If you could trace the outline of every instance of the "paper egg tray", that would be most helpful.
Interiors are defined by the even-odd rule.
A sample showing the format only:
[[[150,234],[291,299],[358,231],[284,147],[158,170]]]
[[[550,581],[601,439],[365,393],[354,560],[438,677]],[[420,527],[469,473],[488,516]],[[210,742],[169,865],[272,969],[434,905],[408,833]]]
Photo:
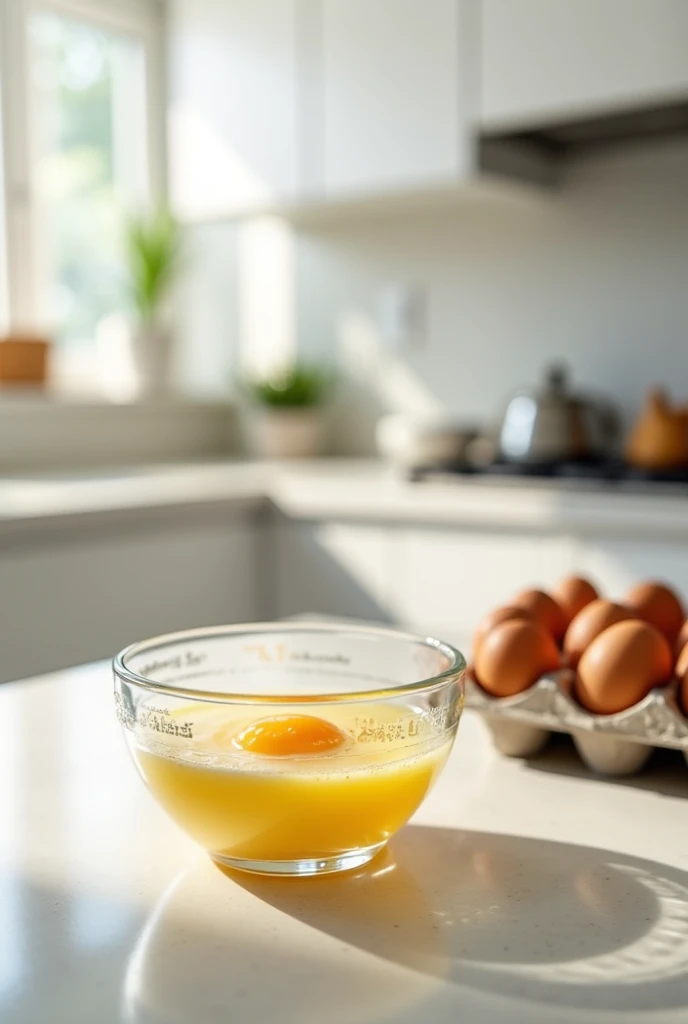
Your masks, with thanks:
[[[465,706],[479,711],[484,717],[499,751],[507,756],[528,757],[536,755],[544,746],[552,732],[570,733],[582,759],[593,771],[608,775],[630,775],[640,770],[656,746],[681,750],[688,761],[688,721],[679,708],[675,685],[653,690],[641,702],[622,712],[601,716],[588,713],[572,698],[574,674],[568,669],[542,678],[526,691],[511,697],[492,698],[471,677],[466,680]]]

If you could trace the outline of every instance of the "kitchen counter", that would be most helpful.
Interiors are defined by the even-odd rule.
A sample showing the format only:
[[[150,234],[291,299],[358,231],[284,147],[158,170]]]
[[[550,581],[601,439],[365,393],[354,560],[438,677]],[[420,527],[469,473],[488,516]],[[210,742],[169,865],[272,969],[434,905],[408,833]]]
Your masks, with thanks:
[[[162,465],[98,473],[0,479],[0,534],[84,516],[93,517],[167,507],[211,503],[250,508],[271,504],[290,517],[356,519],[527,530],[537,532],[572,530],[633,536],[688,537],[688,495],[678,487],[650,485],[629,487],[608,484],[555,481],[495,480],[491,478],[457,478],[442,482],[412,483],[393,475],[388,468],[372,460],[327,459],[290,463],[223,462],[169,466]]]
[[[542,1024],[585,1022],[683,1023],[688,999],[688,779],[683,761],[657,767],[631,784],[593,779],[583,773],[570,750],[558,749],[531,764],[501,759],[492,751],[479,718],[466,714],[446,770],[415,819],[368,869],[338,878],[284,881],[224,875],[168,820],[148,795],[131,764],[115,718],[108,665],[98,664],[0,688],[0,1017],[5,1024],[222,1024],[226,1021],[291,1024],[376,1024],[413,1021]]]

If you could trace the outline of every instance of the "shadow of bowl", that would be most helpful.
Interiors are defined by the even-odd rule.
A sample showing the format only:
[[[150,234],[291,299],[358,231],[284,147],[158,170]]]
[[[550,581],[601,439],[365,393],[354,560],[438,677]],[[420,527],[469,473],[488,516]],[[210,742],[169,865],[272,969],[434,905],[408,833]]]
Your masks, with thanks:
[[[688,1002],[688,874],[659,864],[587,847],[512,836],[413,826],[402,830],[383,854],[359,872],[313,880],[295,879],[285,883],[271,878],[232,873],[238,884],[286,914],[379,957],[461,985],[568,1006],[627,1009],[681,1006]]]

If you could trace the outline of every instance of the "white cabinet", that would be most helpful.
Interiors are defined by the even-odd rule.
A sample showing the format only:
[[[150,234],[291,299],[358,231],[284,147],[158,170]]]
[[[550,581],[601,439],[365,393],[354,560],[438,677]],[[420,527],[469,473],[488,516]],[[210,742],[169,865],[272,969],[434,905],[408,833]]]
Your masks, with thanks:
[[[482,0],[482,45],[481,124],[488,128],[519,128],[648,106],[676,98],[688,98],[688,4],[683,0]]]
[[[231,517],[224,508],[189,510],[185,509],[114,515],[107,523],[92,524],[78,520],[71,525],[48,527],[37,536],[0,547],[0,615],[4,635],[0,647],[0,682],[112,656],[129,642],[177,629],[237,621],[254,621],[260,614],[257,526],[248,519]]]
[[[663,542],[646,539],[610,539],[580,541],[576,547],[575,561],[577,571],[589,576],[605,595],[618,599],[633,585],[641,580],[654,579],[666,581],[680,593],[688,604],[688,547],[678,541]]]
[[[292,199],[299,193],[300,133],[297,66],[297,0],[172,0],[169,6],[169,164],[171,204],[181,220],[200,220],[248,212]]]
[[[464,84],[466,43],[460,0],[353,0],[321,0],[322,30],[323,126],[323,171],[325,196],[342,196],[455,183],[468,165],[469,151],[465,110],[467,91]]]
[[[274,546],[273,557],[269,559],[272,573],[268,590],[271,596],[266,613],[272,617],[309,613],[384,621],[389,621],[386,531],[383,527],[371,524],[297,521],[280,518],[273,529]]]
[[[399,526],[361,522],[298,521],[281,518],[274,526],[272,550],[265,562],[271,567],[266,593],[271,597],[264,614],[275,617],[312,612],[388,623],[467,644],[476,625],[484,613],[527,586],[548,587],[572,570],[574,553],[571,539],[561,536],[534,537],[526,534],[418,526]]]
[[[546,537],[467,530],[418,528],[400,528],[394,539],[395,549],[390,561],[392,575],[390,591],[393,596],[393,610],[396,620],[405,627],[418,631],[429,631],[466,644],[481,617],[492,607],[505,603],[518,591],[528,586],[549,587],[570,570],[572,553],[569,541],[563,537]]]

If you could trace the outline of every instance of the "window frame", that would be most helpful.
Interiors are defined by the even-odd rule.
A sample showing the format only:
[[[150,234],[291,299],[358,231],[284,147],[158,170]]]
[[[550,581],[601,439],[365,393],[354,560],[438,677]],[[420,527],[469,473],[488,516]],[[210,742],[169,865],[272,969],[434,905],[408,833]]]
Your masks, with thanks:
[[[97,27],[135,37],[144,47],[146,74],[146,120],[149,193],[154,203],[166,197],[165,66],[165,8],[162,0],[0,0],[0,161],[0,220],[0,332],[10,327],[15,330],[34,330],[41,321],[38,296],[37,267],[33,252],[36,241],[36,209],[32,173],[32,110],[29,75],[29,21],[36,12],[49,11],[90,23]]]

